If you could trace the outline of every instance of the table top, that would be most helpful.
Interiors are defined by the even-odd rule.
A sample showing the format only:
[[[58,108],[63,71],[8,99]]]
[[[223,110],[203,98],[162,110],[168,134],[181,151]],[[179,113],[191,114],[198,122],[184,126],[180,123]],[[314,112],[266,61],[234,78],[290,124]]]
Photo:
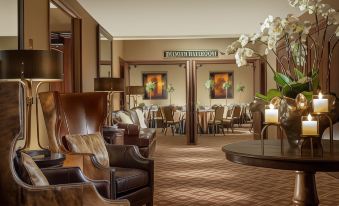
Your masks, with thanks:
[[[252,140],[225,145],[222,149],[229,161],[245,165],[261,167],[277,169],[301,171],[321,171],[326,172],[335,171],[339,171],[339,141],[334,141],[332,153],[330,150],[330,140],[322,140],[322,149],[315,147],[313,155],[310,151],[310,145],[303,147],[303,152],[301,155],[299,147],[291,147],[288,142],[285,140],[282,148],[281,145],[280,140],[265,140],[264,149],[264,153],[263,153],[260,140]]]

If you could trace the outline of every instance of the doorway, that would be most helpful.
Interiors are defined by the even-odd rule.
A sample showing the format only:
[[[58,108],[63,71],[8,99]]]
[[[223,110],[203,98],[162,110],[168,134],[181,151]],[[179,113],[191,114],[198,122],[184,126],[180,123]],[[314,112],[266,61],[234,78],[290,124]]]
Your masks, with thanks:
[[[50,84],[50,90],[55,91],[62,93],[80,92],[82,91],[81,70],[81,20],[75,13],[70,10],[63,4],[59,1],[55,0],[51,0],[49,7],[49,19],[50,49],[56,50],[63,53],[63,68],[64,78],[63,82],[53,83]]]

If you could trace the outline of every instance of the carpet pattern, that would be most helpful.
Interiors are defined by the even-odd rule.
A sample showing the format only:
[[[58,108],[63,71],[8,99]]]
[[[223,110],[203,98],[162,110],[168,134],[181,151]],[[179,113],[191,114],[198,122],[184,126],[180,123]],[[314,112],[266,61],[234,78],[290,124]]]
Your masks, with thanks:
[[[295,176],[293,171],[287,171],[253,167],[233,163],[226,160],[224,154],[220,149],[223,145],[239,141],[244,141],[252,139],[252,135],[244,131],[238,131],[235,135],[219,136],[199,136],[199,144],[194,146],[186,145],[186,140],[184,136],[164,136],[158,131],[158,137],[157,148],[154,156],[155,164],[155,185],[154,204],[158,206],[168,206],[195,205],[193,206],[207,205],[258,206],[292,205],[292,200],[294,185],[294,180]],[[327,206],[332,206],[339,205],[339,180],[330,176],[325,173],[317,173],[316,178],[320,205]]]

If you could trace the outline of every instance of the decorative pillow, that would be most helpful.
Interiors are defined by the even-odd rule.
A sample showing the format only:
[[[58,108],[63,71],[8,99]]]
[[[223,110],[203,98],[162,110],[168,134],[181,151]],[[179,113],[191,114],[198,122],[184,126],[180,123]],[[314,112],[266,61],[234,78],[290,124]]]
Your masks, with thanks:
[[[143,113],[140,109],[136,109],[135,111],[136,111],[139,121],[140,125],[140,127],[144,129],[144,128],[148,128],[145,122],[144,114]]]
[[[36,164],[30,156],[22,152],[21,153],[21,159],[22,163],[28,174],[30,179],[33,186],[48,186],[49,184],[48,180],[46,178],[39,167]]]
[[[76,153],[87,153],[94,154],[94,155],[99,163],[105,167],[109,167],[109,158],[107,150],[105,144],[104,140],[100,133],[94,133],[96,134],[91,134],[83,135],[79,134],[75,135],[66,135],[66,140],[70,151]]]
[[[131,118],[125,113],[124,112],[120,112],[118,113],[122,123],[131,124],[133,124],[133,122]]]

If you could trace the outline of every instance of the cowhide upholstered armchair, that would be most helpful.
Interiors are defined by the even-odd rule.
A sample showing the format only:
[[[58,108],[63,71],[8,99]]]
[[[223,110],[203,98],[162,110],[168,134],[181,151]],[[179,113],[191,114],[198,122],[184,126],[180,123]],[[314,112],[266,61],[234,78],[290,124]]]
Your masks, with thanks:
[[[106,144],[103,149],[99,144],[93,145],[86,145],[96,150],[92,153],[75,153],[72,149],[77,148],[72,145],[67,137],[80,134],[85,136],[102,132],[107,113],[107,93],[103,92],[60,94],[56,92],[45,92],[39,94],[41,104],[48,133],[50,150],[53,152],[60,152],[66,154],[66,159],[64,165],[71,166],[77,166],[81,168],[85,175],[91,179],[100,180],[109,180],[111,184],[111,199],[128,199],[132,205],[153,205],[154,165],[153,160],[147,159],[142,156],[136,146],[128,145],[112,145]],[[101,163],[106,161],[108,166]]]

